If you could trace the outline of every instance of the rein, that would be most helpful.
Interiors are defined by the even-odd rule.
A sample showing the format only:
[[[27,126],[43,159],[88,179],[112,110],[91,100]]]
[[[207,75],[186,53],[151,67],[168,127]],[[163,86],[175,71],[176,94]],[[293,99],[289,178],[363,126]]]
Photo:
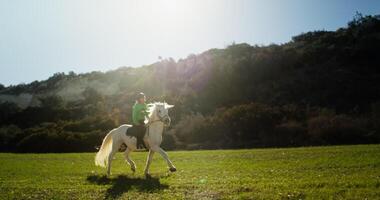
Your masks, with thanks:
[[[147,124],[147,136],[149,136],[150,129],[150,125],[156,122],[162,122],[164,125],[163,132],[165,129],[165,122],[163,121],[164,117],[168,116],[167,117],[171,118],[167,115],[165,116],[163,117],[157,114],[155,114],[158,118],[158,119],[153,121],[149,121]]]
[[[147,136],[149,136],[150,125],[156,122],[161,122],[165,124],[162,120],[162,117],[158,116],[160,118],[157,120],[153,120],[155,121],[149,122],[147,124]],[[164,127],[165,129],[165,126]]]

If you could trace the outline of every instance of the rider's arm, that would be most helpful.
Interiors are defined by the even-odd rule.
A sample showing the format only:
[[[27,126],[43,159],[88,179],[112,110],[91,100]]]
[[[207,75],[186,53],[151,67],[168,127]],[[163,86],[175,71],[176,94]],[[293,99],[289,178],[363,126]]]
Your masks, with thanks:
[[[145,103],[144,106],[142,110],[144,116],[148,118],[149,118],[149,114],[148,111],[147,106]]]

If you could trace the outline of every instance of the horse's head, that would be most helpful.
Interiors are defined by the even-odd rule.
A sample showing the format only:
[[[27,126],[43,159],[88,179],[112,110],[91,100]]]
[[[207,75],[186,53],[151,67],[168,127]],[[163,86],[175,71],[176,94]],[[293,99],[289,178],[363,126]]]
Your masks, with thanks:
[[[169,118],[168,110],[173,107],[174,107],[174,105],[170,105],[166,103],[156,103],[158,102],[149,105],[152,106],[152,112],[151,110],[152,117],[151,115],[150,120],[155,121],[159,120],[159,121],[163,122],[165,126],[169,126],[171,121],[170,116]]]

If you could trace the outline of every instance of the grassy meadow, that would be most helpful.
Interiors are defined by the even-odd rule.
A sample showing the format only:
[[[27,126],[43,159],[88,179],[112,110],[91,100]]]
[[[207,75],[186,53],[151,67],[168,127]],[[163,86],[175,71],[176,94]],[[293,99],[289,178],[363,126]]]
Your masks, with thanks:
[[[155,154],[151,169],[152,178],[145,178],[143,172],[147,152],[136,152],[131,154],[138,167],[136,173],[133,174],[124,159],[123,153],[116,154],[110,178],[105,177],[105,169],[94,166],[94,153],[40,154],[22,154],[0,153],[0,199],[170,199],[380,199],[380,145],[357,145],[355,146],[340,146],[297,148],[224,150],[184,151],[177,151],[167,152],[179,171],[173,173],[169,173],[164,161],[159,154]]]

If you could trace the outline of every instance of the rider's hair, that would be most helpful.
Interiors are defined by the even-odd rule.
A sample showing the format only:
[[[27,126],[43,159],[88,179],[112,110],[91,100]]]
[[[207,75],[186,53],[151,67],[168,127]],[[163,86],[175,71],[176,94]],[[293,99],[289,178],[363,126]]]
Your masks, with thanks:
[[[145,98],[145,94],[142,92],[141,92],[137,94],[136,99],[137,100],[142,99],[140,98]]]

